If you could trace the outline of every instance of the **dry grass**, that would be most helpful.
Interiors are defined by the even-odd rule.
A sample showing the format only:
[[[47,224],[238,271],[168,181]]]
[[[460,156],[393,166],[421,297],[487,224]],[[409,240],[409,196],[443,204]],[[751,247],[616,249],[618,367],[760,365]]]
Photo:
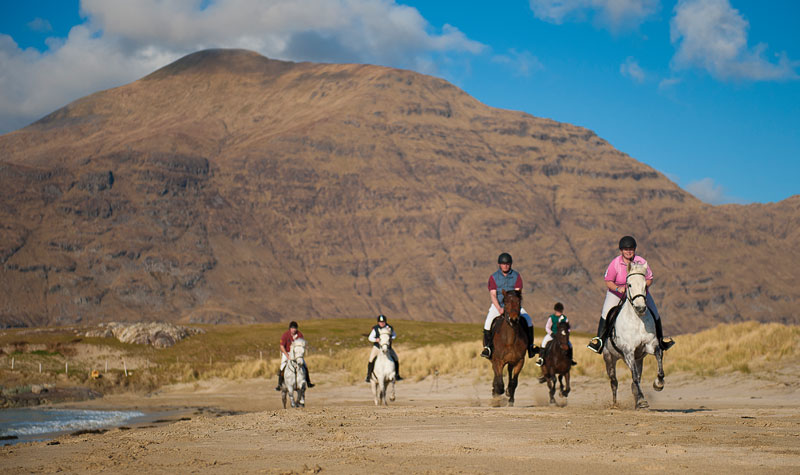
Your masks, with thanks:
[[[0,333],[0,386],[7,388],[45,382],[88,385],[104,392],[119,390],[150,390],[165,384],[219,377],[229,379],[273,378],[279,364],[277,341],[284,328],[284,323],[243,326],[206,326],[207,333],[190,338],[169,349],[159,350],[138,345],[126,345],[111,339],[76,338],[74,331],[69,329],[43,331],[7,330]],[[676,336],[677,345],[665,355],[665,370],[668,375],[683,373],[706,376],[738,372],[765,374],[800,362],[800,327],[752,322],[725,324],[696,334]],[[419,380],[433,374],[489,374],[489,362],[479,357],[481,346],[479,325],[414,322],[394,322],[401,333],[395,348],[401,360],[401,373],[407,378]],[[355,320],[321,320],[303,323],[303,330],[311,345],[307,360],[312,373],[340,373],[351,383],[363,379],[370,347],[365,336],[372,323]],[[574,374],[605,379],[604,359],[584,348],[589,336],[573,333],[574,354],[579,365],[573,369]],[[90,370],[98,366],[99,356],[118,355],[120,359],[142,362],[125,378],[118,360],[102,380],[92,380],[87,376]],[[644,378],[651,379],[656,375],[654,358],[646,358]],[[622,380],[630,377],[623,363],[618,363],[618,374]],[[523,371],[530,375],[539,372],[530,360]],[[64,377],[64,364],[70,361],[70,377]],[[15,360],[15,371],[9,371],[12,356]],[[38,363],[42,363],[43,373],[38,373]]]

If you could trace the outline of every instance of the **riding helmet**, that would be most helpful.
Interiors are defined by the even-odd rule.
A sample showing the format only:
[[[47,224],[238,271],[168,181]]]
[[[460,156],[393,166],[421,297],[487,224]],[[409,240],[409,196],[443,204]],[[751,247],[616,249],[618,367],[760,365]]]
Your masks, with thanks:
[[[377,316],[377,321],[380,322],[386,322],[387,320],[386,316],[385,316],[382,314],[381,314]]]
[[[512,258],[510,254],[505,252],[502,252],[498,257],[498,264],[512,264]]]
[[[298,325],[297,322],[293,321],[292,320],[290,324],[289,325],[290,330],[292,328],[298,329]]]
[[[636,249],[637,245],[636,241],[635,240],[632,236],[625,236],[620,239],[619,244],[619,248],[620,250],[625,249]]]

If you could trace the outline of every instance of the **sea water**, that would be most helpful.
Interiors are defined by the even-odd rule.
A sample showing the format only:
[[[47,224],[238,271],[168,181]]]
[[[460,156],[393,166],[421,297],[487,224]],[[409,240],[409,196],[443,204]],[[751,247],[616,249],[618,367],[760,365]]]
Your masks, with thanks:
[[[146,421],[146,414],[138,411],[119,411],[68,409],[2,409],[0,413],[0,438],[13,436],[17,439],[0,440],[0,445],[5,445],[24,442],[47,440],[64,433],[82,430],[103,429]]]

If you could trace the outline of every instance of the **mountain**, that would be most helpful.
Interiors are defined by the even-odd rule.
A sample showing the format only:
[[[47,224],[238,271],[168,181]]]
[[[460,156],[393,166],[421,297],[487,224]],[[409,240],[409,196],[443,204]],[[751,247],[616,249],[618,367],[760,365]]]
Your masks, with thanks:
[[[237,323],[340,317],[371,317],[381,312],[395,319],[482,322],[490,303],[486,283],[500,251],[510,252],[525,281],[524,304],[540,326],[556,301],[562,301],[575,328],[594,331],[603,298],[603,273],[621,235],[633,234],[656,276],[653,290],[669,333],[691,331],[723,322],[750,320],[800,323],[795,307],[800,295],[800,194],[774,204],[707,206],[656,171],[619,151],[590,130],[518,112],[488,107],[442,79],[402,70],[367,65],[295,63],[272,60],[244,50],[210,50],[193,53],[133,83],[84,97],[20,130],[0,136],[0,325],[31,326],[118,321],[151,321]]]

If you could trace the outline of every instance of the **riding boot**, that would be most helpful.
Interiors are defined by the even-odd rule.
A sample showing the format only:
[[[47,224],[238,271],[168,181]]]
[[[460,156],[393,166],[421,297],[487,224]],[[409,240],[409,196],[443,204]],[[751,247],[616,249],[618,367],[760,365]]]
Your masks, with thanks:
[[[368,362],[368,364],[367,373],[365,381],[367,383],[371,382],[371,379],[374,368],[375,362],[375,360]]]
[[[534,345],[533,332],[533,326],[531,325],[528,326],[526,320],[526,327],[527,335],[529,340],[528,351],[528,357],[533,358],[536,354],[540,352],[540,349]]]
[[[603,339],[605,331],[606,322],[604,318],[601,318],[598,325],[597,336],[591,339],[590,343],[586,347],[597,353],[601,353],[602,351],[604,342]]]
[[[304,362],[304,368],[306,373],[306,377],[307,387],[309,388],[313,388],[315,385],[311,382],[310,377],[310,376],[307,365]]]
[[[490,359],[493,351],[492,344],[492,330],[487,330],[483,329],[483,341],[484,349],[480,356],[485,358]]]
[[[662,327],[660,319],[655,319],[656,334],[662,351],[666,351],[676,343],[670,338],[668,340],[664,340]]]
[[[396,381],[400,381],[404,379],[399,374],[399,361],[397,360],[395,360],[395,379]]]
[[[283,371],[279,369],[278,372],[278,384],[275,388],[276,391],[281,391],[281,386],[283,385],[284,381],[284,373]]]

